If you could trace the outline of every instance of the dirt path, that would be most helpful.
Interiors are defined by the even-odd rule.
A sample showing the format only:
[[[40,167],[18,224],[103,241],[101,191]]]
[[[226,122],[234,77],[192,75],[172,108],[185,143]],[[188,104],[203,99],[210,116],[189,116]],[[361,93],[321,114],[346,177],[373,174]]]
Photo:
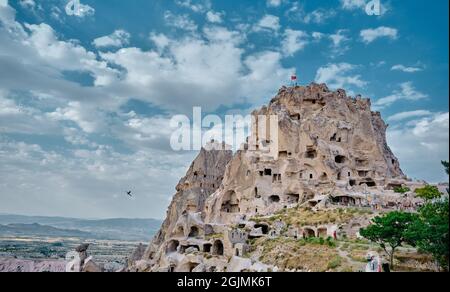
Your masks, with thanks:
[[[341,247],[337,248],[339,256],[346,260],[348,265],[350,266],[352,271],[357,272],[366,270],[365,269],[365,264],[361,262],[357,261],[356,261],[350,257],[349,252],[341,249]]]

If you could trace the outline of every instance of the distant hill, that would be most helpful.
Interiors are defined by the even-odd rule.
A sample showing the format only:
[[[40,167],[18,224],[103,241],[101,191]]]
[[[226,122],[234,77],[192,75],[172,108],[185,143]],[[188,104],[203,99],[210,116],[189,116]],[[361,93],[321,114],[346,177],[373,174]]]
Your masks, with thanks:
[[[71,237],[88,238],[92,238],[93,236],[92,234],[78,230],[61,229],[50,226],[43,225],[35,223],[33,224],[16,224],[0,225],[0,234],[4,235],[19,236],[39,236],[62,237]]]
[[[5,235],[7,231],[13,232],[12,228],[17,232],[21,232],[21,234],[27,235],[26,232],[30,235],[37,235],[35,229],[45,234],[45,227],[52,227],[59,230],[46,229],[49,233],[66,232],[68,234],[71,232],[81,232],[79,237],[89,237],[95,239],[122,240],[139,241],[149,241],[159,229],[162,221],[153,219],[124,219],[120,218],[110,219],[92,220],[72,218],[58,217],[27,216],[19,215],[0,214],[0,225],[4,225],[0,229],[0,235]]]

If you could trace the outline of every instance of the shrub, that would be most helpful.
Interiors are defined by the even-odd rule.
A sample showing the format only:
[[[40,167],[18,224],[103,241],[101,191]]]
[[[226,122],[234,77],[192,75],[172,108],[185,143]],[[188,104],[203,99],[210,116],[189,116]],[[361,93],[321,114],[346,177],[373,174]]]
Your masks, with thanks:
[[[430,201],[441,197],[443,195],[442,194],[436,186],[426,185],[425,187],[416,189],[415,192],[417,195],[419,197],[425,200]]]
[[[395,189],[394,187],[394,192],[397,193],[404,194],[411,191],[410,188],[406,187],[396,187]]]

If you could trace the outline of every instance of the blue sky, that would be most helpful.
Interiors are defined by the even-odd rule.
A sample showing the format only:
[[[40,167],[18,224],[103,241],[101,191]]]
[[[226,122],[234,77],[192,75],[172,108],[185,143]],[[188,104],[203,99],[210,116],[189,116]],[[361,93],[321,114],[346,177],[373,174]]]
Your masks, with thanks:
[[[297,71],[300,83],[323,82],[333,89],[344,88],[351,95],[360,94],[371,99],[375,110],[379,110],[389,124],[388,139],[404,170],[410,177],[435,182],[448,180],[440,167],[440,160],[448,158],[449,124],[448,1],[400,0],[382,0],[381,16],[370,16],[365,13],[366,0],[295,1],[291,0],[132,0],[81,0],[80,13],[68,15],[65,8],[69,0],[0,0],[0,212],[83,217],[163,217],[176,185],[197,153],[193,152],[173,152],[169,146],[170,131],[168,122],[173,115],[192,113],[192,106],[202,106],[204,112],[222,115],[231,112],[246,114],[256,107],[267,103],[282,85],[287,84],[292,72]],[[137,194],[133,201],[122,194],[130,188]]]

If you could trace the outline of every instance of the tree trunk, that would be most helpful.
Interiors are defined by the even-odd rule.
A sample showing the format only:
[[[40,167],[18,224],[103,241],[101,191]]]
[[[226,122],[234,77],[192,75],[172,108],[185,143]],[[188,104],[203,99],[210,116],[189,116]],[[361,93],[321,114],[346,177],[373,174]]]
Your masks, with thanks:
[[[390,256],[389,254],[390,258],[390,265],[392,270],[394,270],[394,254],[395,250],[394,247],[391,251]]]

